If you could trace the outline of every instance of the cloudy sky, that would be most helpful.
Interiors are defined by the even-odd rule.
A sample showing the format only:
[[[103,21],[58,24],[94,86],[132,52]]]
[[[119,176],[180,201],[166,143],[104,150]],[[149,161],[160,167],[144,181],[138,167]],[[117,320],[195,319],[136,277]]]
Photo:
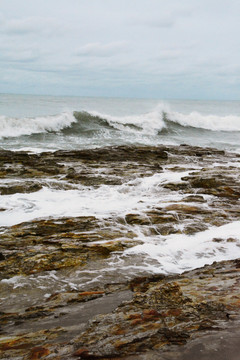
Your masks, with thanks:
[[[0,93],[18,93],[64,95],[141,97],[169,99],[173,98],[186,99],[240,99],[240,0],[80,0],[0,0]]]

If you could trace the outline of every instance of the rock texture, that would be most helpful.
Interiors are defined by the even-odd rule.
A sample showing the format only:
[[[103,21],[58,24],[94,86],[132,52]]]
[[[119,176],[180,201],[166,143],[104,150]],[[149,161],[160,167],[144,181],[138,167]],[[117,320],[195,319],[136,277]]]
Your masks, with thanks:
[[[116,186],[130,182],[134,188],[134,180],[152,176],[167,171],[173,174],[180,174],[179,180],[161,183],[162,199],[176,193],[176,200],[169,203],[162,200],[156,206],[111,217],[86,216],[40,219],[0,228],[0,358],[16,360],[25,359],[127,359],[205,360],[211,358],[221,360],[236,360],[239,353],[240,319],[240,260],[223,261],[178,275],[151,274],[145,271],[133,274],[130,270],[134,263],[141,265],[144,258],[126,255],[126,250],[142,243],[139,232],[150,238],[154,236],[166,237],[172,234],[194,234],[205,230],[210,226],[220,226],[240,219],[240,156],[209,148],[200,148],[183,145],[179,147],[170,146],[152,147],[120,147],[75,151],[58,151],[54,153],[30,154],[23,152],[0,151],[0,193],[2,197],[14,194],[36,192],[45,187],[67,190],[76,189],[80,185],[96,189],[103,185]],[[229,237],[226,241],[216,235],[212,240],[218,247],[225,241],[238,245],[240,238]],[[8,210],[0,206],[1,214]],[[124,262],[126,270],[119,265]]]
[[[239,277],[240,266],[239,260],[216,263],[176,276],[152,276],[134,279],[127,284],[129,291],[116,289],[111,295],[107,295],[106,291],[96,291],[81,293],[58,294],[51,296],[43,307],[26,309],[25,314],[1,314],[1,322],[4,328],[13,329],[13,322],[15,333],[18,328],[18,335],[4,334],[0,340],[1,358],[20,359],[73,359],[77,358],[82,359],[182,359],[189,358],[195,352],[195,359],[203,359],[217,355],[221,359],[223,350],[227,359],[238,359],[230,356],[239,350],[239,342],[234,341],[233,334],[239,339],[240,332],[239,327],[240,321],[239,310],[240,306]],[[44,327],[33,332],[26,331],[28,325],[31,329]],[[209,336],[214,339],[215,345],[208,341]],[[52,316],[54,312],[55,316],[46,322],[46,317]],[[122,302],[131,296],[132,291],[132,299]],[[82,311],[86,311],[86,316],[82,316]],[[102,304],[96,299],[101,297]],[[61,313],[55,312],[61,307]],[[219,342],[224,338],[225,342]]]
[[[239,320],[240,297],[239,292],[239,261],[219,263],[189,272],[177,277],[163,277],[157,276],[153,277],[136,279],[129,284],[134,293],[132,300],[123,304],[110,314],[97,316],[89,323],[87,328],[79,337],[74,339],[76,348],[80,348],[74,353],[82,358],[89,356],[93,358],[122,357],[126,358],[130,354],[138,354],[150,349],[160,355],[168,351],[169,347],[173,345],[184,345],[199,333],[199,337],[206,332],[220,331],[227,328],[231,319]],[[85,348],[85,355],[80,351]],[[175,359],[178,356],[175,348]]]

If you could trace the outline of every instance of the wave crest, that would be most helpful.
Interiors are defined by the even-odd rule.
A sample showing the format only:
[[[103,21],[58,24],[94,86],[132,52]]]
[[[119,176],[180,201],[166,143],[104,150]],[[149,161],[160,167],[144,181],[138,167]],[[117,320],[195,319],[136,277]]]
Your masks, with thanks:
[[[166,104],[159,104],[153,111],[143,114],[123,116],[115,116],[94,111],[85,111],[65,112],[58,115],[46,116],[31,118],[11,118],[4,116],[0,116],[0,138],[10,138],[43,133],[55,132],[61,132],[65,135],[86,136],[91,136],[95,134],[110,134],[111,131],[116,132],[120,131],[124,137],[126,133],[145,136],[145,135],[154,136],[160,134],[183,132],[180,128],[201,129],[215,131],[240,132],[240,117],[235,115],[222,116],[214,115],[204,115],[198,112],[191,112],[190,115],[172,111]]]
[[[189,114],[184,114],[177,112],[170,112],[167,116],[168,120],[184,127],[190,127],[197,128],[214,131],[228,131],[226,132],[240,131],[240,117],[235,115],[220,116],[216,115],[204,115],[198,112],[192,112]]]
[[[166,125],[164,121],[164,112],[157,110],[148,113],[136,115],[122,116],[114,116],[106,114],[102,114],[94,111],[90,113],[91,115],[107,122],[108,125],[117,130],[124,131],[131,131],[133,132],[137,130],[150,135],[154,135],[163,129]]]
[[[57,115],[32,118],[11,118],[4,116],[0,116],[0,138],[18,137],[20,136],[52,132],[57,132],[61,131],[66,135],[74,135],[100,131],[105,130],[109,130],[133,132],[139,131],[151,135],[156,134],[164,128],[165,124],[163,120],[163,114],[156,111],[140,115],[124,116],[113,116],[106,114],[102,114],[95,111],[88,112],[84,111],[78,112],[76,111],[72,113],[64,113]]]
[[[32,118],[11,118],[4,116],[0,116],[0,138],[17,137],[25,135],[37,134],[41,133],[52,132],[56,132],[60,131],[65,128],[69,127],[78,120],[74,117],[72,113],[63,113],[58,115],[47,116]]]

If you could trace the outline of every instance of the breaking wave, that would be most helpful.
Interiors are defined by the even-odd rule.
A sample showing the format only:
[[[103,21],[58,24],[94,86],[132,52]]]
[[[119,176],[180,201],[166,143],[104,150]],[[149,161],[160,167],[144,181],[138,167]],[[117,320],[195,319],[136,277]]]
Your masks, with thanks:
[[[170,112],[167,119],[184,127],[192,127],[197,128],[214,131],[225,131],[229,132],[236,131],[240,131],[240,116],[230,115],[225,116],[211,115],[203,115],[197,112],[192,112],[187,115],[175,112]]]
[[[12,118],[4,116],[0,116],[0,138],[17,137],[25,135],[29,135],[50,132],[57,132],[72,126],[77,120],[72,113],[62,113],[62,114],[51,116],[47,116],[31,118],[23,117],[25,118]]]
[[[45,133],[61,133],[64,135],[80,135],[91,136],[91,134],[107,130],[135,133],[140,133],[148,135],[157,135],[163,133],[174,132],[178,132],[178,130],[186,128],[199,129],[213,131],[240,132],[240,116],[230,115],[226,116],[210,115],[203,115],[197,112],[193,112],[186,114],[171,111],[167,106],[160,105],[151,112],[139,115],[123,116],[114,116],[93,111],[86,112],[86,111],[65,112],[58,115],[47,116],[31,118],[11,118],[4,116],[0,116],[0,138],[10,138]]]
[[[78,123],[81,127],[85,125],[88,128],[94,125],[96,126],[95,130],[101,126],[107,128],[114,129],[118,131],[126,131],[131,132],[140,131],[150,135],[154,135],[166,127],[164,120],[164,112],[155,111],[144,114],[127,116],[114,116],[106,114],[102,114],[98,112],[93,111],[91,112],[74,112],[74,116],[78,119]]]

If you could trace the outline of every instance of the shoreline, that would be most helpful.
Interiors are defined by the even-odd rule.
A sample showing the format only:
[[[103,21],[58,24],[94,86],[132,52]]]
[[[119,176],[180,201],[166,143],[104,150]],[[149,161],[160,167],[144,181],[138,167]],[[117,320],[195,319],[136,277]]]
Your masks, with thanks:
[[[53,209],[55,213],[38,218],[31,218],[22,222],[14,223],[14,208],[0,205],[2,218],[11,216],[13,223],[8,226],[2,224],[0,243],[0,291],[2,299],[0,307],[0,359],[113,359],[122,358],[131,360],[178,359],[188,359],[205,360],[206,356],[229,356],[227,360],[235,360],[239,348],[230,335],[233,330],[239,335],[238,326],[240,321],[239,260],[228,260],[233,251],[238,258],[240,238],[224,234],[207,239],[212,252],[204,254],[204,248],[199,249],[199,259],[207,264],[207,256],[212,265],[199,266],[195,258],[197,269],[169,275],[164,274],[159,264],[160,258],[153,259],[145,253],[146,247],[155,246],[150,240],[163,241],[162,246],[170,240],[184,236],[188,239],[194,239],[199,234],[205,234],[210,228],[223,229],[228,224],[239,221],[240,189],[240,155],[210,148],[203,148],[186,145],[176,146],[127,146],[109,147],[86,150],[60,151],[33,154],[0,150],[1,199],[38,194],[43,189],[54,192],[57,200],[62,192],[77,194],[84,190],[89,198],[89,213],[59,216],[58,205]],[[91,213],[90,201],[100,189],[122,190],[123,185],[131,195],[136,189],[136,199],[131,208],[124,208],[124,192],[120,192],[123,199],[123,206],[114,211],[99,207],[99,212]],[[152,187],[158,190],[149,203],[148,186],[152,192]],[[221,332],[228,341],[223,344],[219,339]],[[159,267],[159,274],[153,274],[147,269],[153,269]],[[175,257],[176,265],[181,265],[181,258]],[[145,264],[149,265],[144,272],[141,268]],[[182,257],[183,266],[187,258]]]

